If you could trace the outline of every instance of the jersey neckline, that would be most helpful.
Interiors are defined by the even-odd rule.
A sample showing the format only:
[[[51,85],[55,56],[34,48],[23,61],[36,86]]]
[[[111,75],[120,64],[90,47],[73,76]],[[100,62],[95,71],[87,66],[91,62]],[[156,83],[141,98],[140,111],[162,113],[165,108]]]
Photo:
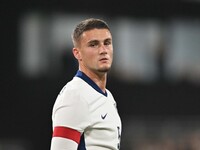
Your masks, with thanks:
[[[79,70],[78,70],[75,76],[81,78],[82,79],[92,87],[98,92],[102,94],[107,97],[107,92],[106,91],[104,92],[98,87],[96,83],[89,78],[86,74]]]

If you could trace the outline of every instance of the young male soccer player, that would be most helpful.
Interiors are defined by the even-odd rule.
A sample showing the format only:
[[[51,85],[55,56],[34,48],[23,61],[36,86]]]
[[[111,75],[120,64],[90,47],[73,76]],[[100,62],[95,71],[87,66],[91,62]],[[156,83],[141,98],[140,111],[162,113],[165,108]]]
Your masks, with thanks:
[[[79,66],[77,73],[72,80],[65,85],[58,96],[54,105],[52,117],[53,121],[53,134],[51,144],[51,150],[119,150],[120,148],[121,129],[122,129],[120,117],[117,110],[116,103],[110,91],[106,88],[107,74],[111,67],[113,58],[113,45],[111,32],[106,22],[99,19],[91,18],[81,21],[76,27],[72,35],[73,45],[74,43],[73,54],[76,59],[77,59]]]

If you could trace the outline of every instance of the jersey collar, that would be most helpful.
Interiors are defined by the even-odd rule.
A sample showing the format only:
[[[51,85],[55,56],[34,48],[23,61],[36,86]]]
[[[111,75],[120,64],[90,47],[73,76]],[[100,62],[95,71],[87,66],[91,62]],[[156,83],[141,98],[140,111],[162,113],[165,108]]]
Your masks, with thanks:
[[[75,76],[81,78],[82,79],[95,89],[96,91],[102,94],[107,97],[107,92],[104,93],[97,85],[94,81],[93,81],[85,74],[79,70],[78,70]]]

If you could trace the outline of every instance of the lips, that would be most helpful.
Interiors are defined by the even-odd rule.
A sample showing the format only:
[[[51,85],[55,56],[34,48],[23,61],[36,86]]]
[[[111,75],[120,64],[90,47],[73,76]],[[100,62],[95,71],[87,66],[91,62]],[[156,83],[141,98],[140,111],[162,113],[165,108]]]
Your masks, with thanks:
[[[109,59],[108,58],[101,58],[100,61],[104,61]]]

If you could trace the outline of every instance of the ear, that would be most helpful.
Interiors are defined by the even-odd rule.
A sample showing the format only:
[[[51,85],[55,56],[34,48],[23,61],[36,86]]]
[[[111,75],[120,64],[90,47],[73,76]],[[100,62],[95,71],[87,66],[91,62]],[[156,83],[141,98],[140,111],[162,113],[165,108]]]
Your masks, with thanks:
[[[72,51],[74,56],[77,60],[81,60],[81,56],[80,51],[78,48],[73,48]]]

